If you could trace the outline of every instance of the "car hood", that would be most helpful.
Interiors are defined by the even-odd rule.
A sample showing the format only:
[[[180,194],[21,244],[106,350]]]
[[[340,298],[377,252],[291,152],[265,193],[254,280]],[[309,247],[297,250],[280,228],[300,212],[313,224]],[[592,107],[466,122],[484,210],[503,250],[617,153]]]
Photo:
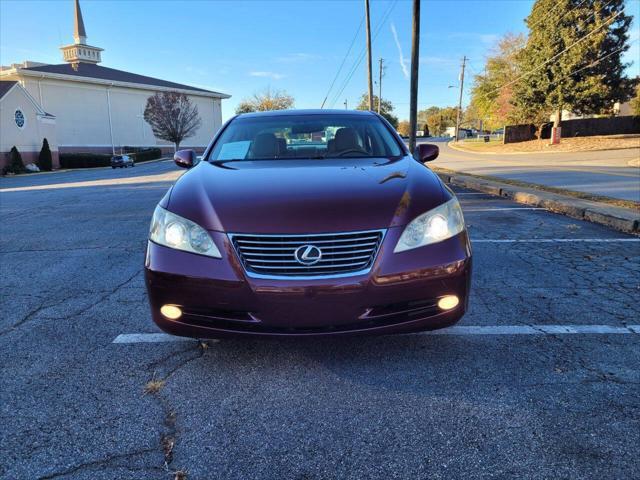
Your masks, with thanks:
[[[441,204],[447,195],[436,175],[426,167],[407,156],[397,160],[382,158],[365,159],[241,161],[218,165],[202,162],[181,177],[171,191],[167,207],[172,212],[189,219],[209,230],[239,233],[314,233],[378,229],[404,225],[416,216]]]

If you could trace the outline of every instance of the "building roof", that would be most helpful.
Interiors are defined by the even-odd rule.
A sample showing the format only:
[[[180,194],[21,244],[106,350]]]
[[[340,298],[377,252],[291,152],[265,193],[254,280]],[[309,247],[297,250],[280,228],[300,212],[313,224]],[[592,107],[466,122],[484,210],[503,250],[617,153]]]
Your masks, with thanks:
[[[138,74],[87,63],[79,63],[75,69],[69,62],[63,64],[47,65],[24,68],[19,69],[22,72],[36,72],[90,78],[110,81],[139,84],[143,85],[177,89],[212,94],[217,94],[222,98],[230,98],[227,94],[194,87]]]
[[[4,97],[15,84],[19,82],[15,81],[10,81],[0,80],[0,99]]]

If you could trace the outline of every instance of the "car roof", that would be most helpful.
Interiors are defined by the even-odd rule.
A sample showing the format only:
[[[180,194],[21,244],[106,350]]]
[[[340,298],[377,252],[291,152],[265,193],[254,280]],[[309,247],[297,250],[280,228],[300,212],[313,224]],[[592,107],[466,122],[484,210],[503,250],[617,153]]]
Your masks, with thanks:
[[[290,110],[280,110],[246,113],[238,115],[239,118],[266,117],[272,116],[313,115],[357,115],[362,116],[375,115],[373,112],[364,110],[353,110],[331,109],[292,109]]]

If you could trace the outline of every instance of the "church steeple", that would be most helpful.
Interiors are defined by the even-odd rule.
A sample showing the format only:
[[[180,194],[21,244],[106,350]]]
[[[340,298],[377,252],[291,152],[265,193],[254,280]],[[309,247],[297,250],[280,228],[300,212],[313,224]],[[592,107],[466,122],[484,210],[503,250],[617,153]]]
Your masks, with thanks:
[[[79,0],[75,0],[75,23],[74,36],[73,36],[75,44],[86,44],[86,40],[87,38],[85,29],[81,10]]]
[[[75,0],[75,6],[73,44],[61,47],[63,53],[63,57],[65,61],[72,64],[73,68],[77,70],[80,63],[85,63],[96,64],[101,62],[101,53],[103,49],[97,47],[91,46],[87,44],[87,37],[81,10],[79,0]]]

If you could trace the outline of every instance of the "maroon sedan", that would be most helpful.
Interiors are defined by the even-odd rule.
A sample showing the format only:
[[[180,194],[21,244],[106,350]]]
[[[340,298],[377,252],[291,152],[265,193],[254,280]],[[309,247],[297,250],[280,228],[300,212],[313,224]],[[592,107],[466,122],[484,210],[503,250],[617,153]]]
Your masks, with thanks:
[[[146,255],[146,282],[154,321],[165,331],[177,335],[200,337],[221,337],[234,335],[287,336],[406,333],[445,327],[456,323],[465,312],[470,287],[471,250],[460,206],[455,196],[424,163],[438,156],[437,146],[422,144],[412,156],[399,136],[383,117],[371,112],[317,110],[255,113],[237,116],[224,125],[198,162],[193,150],[177,151],[174,162],[189,169],[163,197],[154,212]]]

